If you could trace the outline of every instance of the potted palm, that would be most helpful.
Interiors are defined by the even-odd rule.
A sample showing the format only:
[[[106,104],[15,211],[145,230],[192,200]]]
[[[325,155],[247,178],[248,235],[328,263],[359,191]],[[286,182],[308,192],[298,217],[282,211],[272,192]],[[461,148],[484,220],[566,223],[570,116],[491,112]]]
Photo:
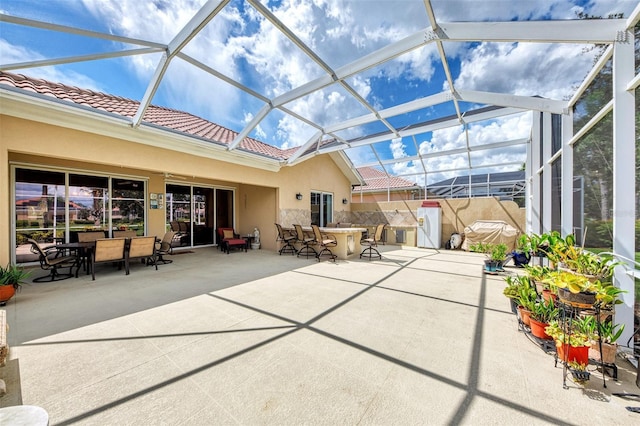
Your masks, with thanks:
[[[11,299],[24,281],[30,274],[30,271],[24,269],[20,266],[9,264],[5,267],[0,266],[0,306],[5,305],[7,301]]]

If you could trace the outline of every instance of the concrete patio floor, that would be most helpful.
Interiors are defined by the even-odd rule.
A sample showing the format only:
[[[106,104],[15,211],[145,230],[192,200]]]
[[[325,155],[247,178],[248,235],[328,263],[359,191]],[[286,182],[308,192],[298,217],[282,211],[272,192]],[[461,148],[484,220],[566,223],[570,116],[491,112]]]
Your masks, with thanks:
[[[517,322],[503,293],[503,278],[482,274],[482,256],[470,253],[385,246],[382,261],[351,260],[334,263],[258,250],[227,255],[209,247],[171,257],[174,262],[155,269],[135,264],[129,276],[106,265],[101,266],[94,281],[88,276],[51,283],[27,284],[5,307],[9,324],[10,359],[0,371],[9,393],[0,399],[0,407],[23,404],[41,406],[48,412],[51,425],[82,424],[110,425],[361,424],[528,424],[640,424],[640,415],[626,411],[625,406],[640,406],[640,401],[611,396],[612,392],[637,392],[632,364],[618,358],[619,381],[607,377],[605,388],[597,370],[583,387],[567,378],[568,389],[563,389],[563,369],[554,365],[554,358],[517,330]]]

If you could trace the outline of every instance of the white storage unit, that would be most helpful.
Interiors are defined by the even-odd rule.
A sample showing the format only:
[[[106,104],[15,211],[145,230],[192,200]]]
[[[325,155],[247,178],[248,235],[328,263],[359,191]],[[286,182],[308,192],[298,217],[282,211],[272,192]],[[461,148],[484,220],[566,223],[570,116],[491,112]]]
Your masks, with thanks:
[[[421,206],[417,211],[417,217],[418,221],[417,230],[417,246],[425,248],[441,248],[441,208],[439,202],[435,201],[424,201]]]

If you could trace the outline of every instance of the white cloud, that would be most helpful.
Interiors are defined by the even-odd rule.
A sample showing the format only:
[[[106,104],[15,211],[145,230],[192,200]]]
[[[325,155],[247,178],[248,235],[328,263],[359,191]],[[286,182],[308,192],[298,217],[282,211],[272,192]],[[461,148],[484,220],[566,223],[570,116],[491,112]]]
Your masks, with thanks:
[[[531,43],[483,43],[468,51],[462,61],[460,75],[453,81],[457,88],[529,96],[540,96],[553,99],[564,99],[572,94],[576,86],[586,75],[592,64],[594,52],[583,53],[581,46],[560,44],[554,45]]]
[[[53,82],[60,83],[83,88],[100,92],[104,92],[105,90],[102,84],[83,74],[72,71],[63,71],[55,67],[41,67],[12,70],[11,73],[22,74],[30,77],[44,79]],[[14,64],[42,60],[46,58],[34,51],[25,47],[15,45],[4,39],[0,39],[0,63],[7,64]]]

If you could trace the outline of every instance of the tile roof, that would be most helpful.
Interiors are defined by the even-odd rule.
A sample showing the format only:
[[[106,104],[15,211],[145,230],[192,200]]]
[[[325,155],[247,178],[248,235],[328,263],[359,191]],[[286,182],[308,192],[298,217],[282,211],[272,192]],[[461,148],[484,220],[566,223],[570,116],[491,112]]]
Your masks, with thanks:
[[[84,106],[114,114],[127,117],[134,117],[141,102],[126,98],[39,79],[31,78],[27,76],[0,71],[0,83],[12,87]],[[239,133],[183,111],[153,105],[149,105],[143,117],[144,122],[214,142],[229,145]],[[239,145],[239,149],[273,158],[277,160],[285,160],[296,151],[298,147],[284,150],[246,136]]]
[[[389,178],[386,173],[378,169],[371,167],[362,167],[357,169],[365,182],[365,186],[354,186],[354,191],[367,191],[386,190],[388,187],[392,189],[400,189],[418,186],[414,182],[398,177],[390,176]]]

